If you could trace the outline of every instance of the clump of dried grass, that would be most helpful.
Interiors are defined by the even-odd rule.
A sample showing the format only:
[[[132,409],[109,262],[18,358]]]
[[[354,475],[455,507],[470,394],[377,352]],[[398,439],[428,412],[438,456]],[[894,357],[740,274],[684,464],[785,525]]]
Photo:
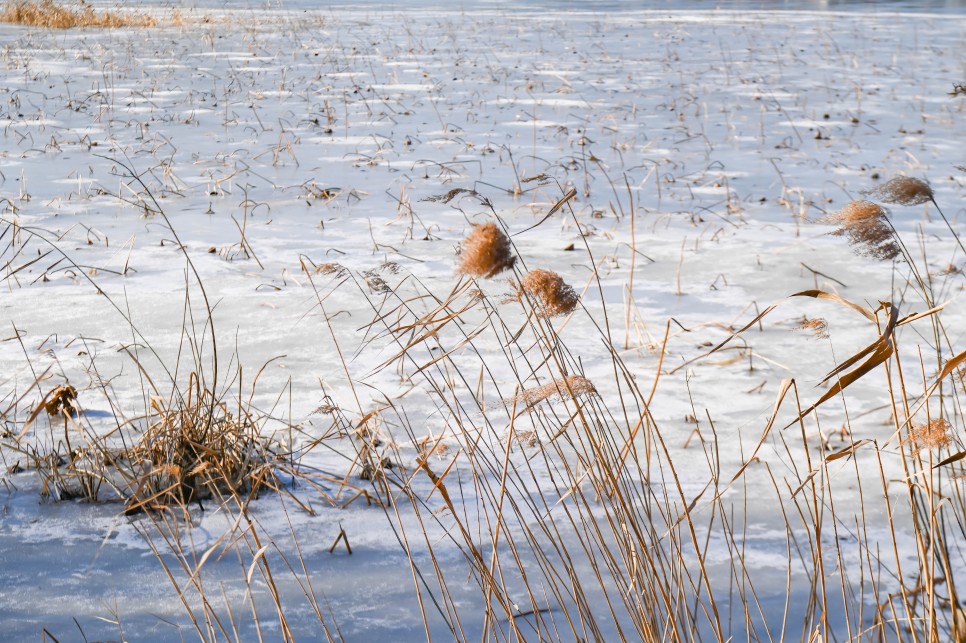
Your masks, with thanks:
[[[828,216],[825,220],[840,226],[830,234],[838,236],[846,236],[850,244],[861,254],[881,260],[891,260],[900,254],[901,249],[894,235],[893,229],[887,218],[886,210],[878,204],[864,200],[851,202],[838,212]]]
[[[151,17],[143,15],[125,15],[109,12],[95,12],[93,8],[82,1],[78,9],[63,6],[51,0],[42,0],[38,2],[31,0],[19,0],[15,2],[7,3],[0,15],[0,21],[36,27],[63,29],[82,27],[108,28],[127,27],[151,27],[156,25],[156,21]]]
[[[252,417],[243,408],[233,415],[225,402],[217,399],[212,391],[203,388],[195,382],[186,398],[170,404],[158,398],[152,399],[153,421],[128,455],[131,461],[140,465],[140,472],[126,505],[129,513],[169,506],[180,506],[209,497],[222,498],[235,493],[254,498],[263,487],[278,488],[273,458]]]
[[[568,398],[575,399],[595,394],[597,390],[591,381],[583,376],[572,375],[564,378],[559,378],[541,386],[524,389],[515,396],[503,401],[508,406],[518,406],[522,403],[526,407],[531,407],[547,399],[561,399]]]
[[[863,194],[871,196],[885,203],[907,206],[925,203],[934,199],[934,195],[932,189],[927,181],[913,177],[897,176],[872,189],[863,192]]]
[[[492,222],[476,226],[464,240],[461,245],[457,272],[475,277],[489,278],[513,267],[516,261],[510,240],[496,224]]]
[[[516,298],[521,299],[525,296],[529,297],[535,304],[538,317],[547,318],[572,313],[579,302],[579,297],[573,288],[562,279],[556,272],[540,269],[535,269],[527,274],[518,286]]]
[[[902,440],[903,444],[909,445],[913,454],[917,454],[924,450],[929,450],[948,446],[951,442],[950,424],[945,418],[939,418],[922,425],[916,426],[911,428],[907,437]]]

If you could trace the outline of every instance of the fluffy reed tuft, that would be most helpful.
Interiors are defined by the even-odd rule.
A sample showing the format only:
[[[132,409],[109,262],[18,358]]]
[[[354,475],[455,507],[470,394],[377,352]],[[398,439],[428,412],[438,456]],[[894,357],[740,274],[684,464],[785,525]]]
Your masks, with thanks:
[[[822,318],[808,319],[806,318],[800,323],[799,328],[803,330],[810,331],[812,335],[815,339],[829,339],[828,328],[828,321]]]
[[[850,202],[839,212],[829,215],[826,220],[840,226],[830,234],[838,236],[847,236],[850,244],[861,254],[881,260],[893,259],[900,254],[900,247],[896,240],[892,227],[886,217],[886,210],[878,204],[864,200]]]
[[[535,302],[538,317],[547,318],[571,313],[576,307],[579,302],[579,297],[572,287],[566,283],[556,272],[540,269],[535,269],[527,274],[522,280],[517,289],[517,299],[521,299],[526,295]]]
[[[348,269],[344,266],[338,263],[332,262],[327,263],[315,267],[315,272],[340,278],[348,274]]]
[[[461,245],[457,272],[475,277],[489,278],[512,268],[517,258],[513,255],[511,241],[496,224],[492,222],[476,226],[464,240]]]
[[[876,187],[862,193],[873,197],[883,202],[903,206],[918,205],[933,200],[934,196],[932,189],[927,181],[913,177],[897,176]]]
[[[923,450],[929,450],[948,446],[951,442],[950,430],[951,426],[949,422],[943,418],[939,418],[922,425],[911,428],[908,436],[902,442],[911,446],[913,454],[917,454]]]
[[[503,401],[508,406],[518,405],[522,403],[525,407],[531,407],[545,400],[550,399],[576,398],[598,393],[590,379],[577,375],[572,375],[565,378],[560,378],[541,386],[525,389],[514,396]]]
[[[863,193],[874,197],[886,203],[908,206],[932,202],[941,217],[962,251],[966,254],[966,247],[953,227],[935,200],[933,191],[929,184],[926,180],[903,176],[896,176],[879,186]]]

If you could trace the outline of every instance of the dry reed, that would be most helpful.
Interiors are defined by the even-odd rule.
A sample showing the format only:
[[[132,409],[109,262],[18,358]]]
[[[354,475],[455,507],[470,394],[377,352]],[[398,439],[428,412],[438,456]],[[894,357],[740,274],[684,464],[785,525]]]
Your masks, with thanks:
[[[475,306],[456,309],[454,298],[436,298],[416,290],[392,316],[379,309],[373,323],[396,324],[387,336],[400,340],[401,374],[423,382],[445,424],[438,433],[453,436],[453,449],[414,430],[400,406],[395,423],[418,448],[417,468],[430,478],[431,488],[379,452],[381,419],[374,411],[343,431],[361,445],[353,465],[361,464],[363,479],[393,490],[383,507],[409,557],[423,618],[435,606],[456,639],[466,640],[460,618],[470,627],[483,618],[484,640],[523,639],[602,640],[613,630],[612,638],[648,640],[722,640],[727,637],[833,639],[840,606],[849,630],[890,641],[891,627],[916,639],[940,640],[934,586],[950,587],[947,601],[959,616],[952,574],[940,574],[934,558],[946,557],[945,512],[963,513],[963,498],[955,494],[933,508],[933,470],[907,476],[909,500],[917,540],[921,583],[895,571],[857,521],[854,538],[835,537],[849,515],[832,503],[833,481],[825,467],[844,453],[862,457],[874,446],[856,454],[864,440],[814,463],[804,436],[801,452],[786,446],[785,461],[797,465],[788,479],[775,479],[775,496],[765,487],[746,487],[782,513],[788,533],[786,611],[779,626],[763,609],[756,592],[769,588],[746,563],[743,504],[724,499],[717,468],[708,474],[718,493],[684,495],[677,469],[688,468],[689,484],[699,475],[700,458],[684,456],[674,463],[663,433],[648,409],[654,394],[638,389],[635,375],[602,332],[615,379],[596,378],[609,399],[606,405],[591,380],[574,374],[577,359],[544,325],[533,323],[509,333],[497,312],[472,336],[450,320],[471,321]],[[128,505],[132,510],[181,505],[207,495],[236,500],[247,520],[245,493],[277,485],[271,454],[246,408],[233,413],[208,387],[195,381],[182,400],[155,400],[147,431],[128,456],[141,469]],[[477,390],[464,385],[477,363],[495,366],[500,359],[518,382],[548,382],[522,390],[502,403],[530,408],[547,401],[582,401],[570,418],[549,403],[531,416],[535,429],[510,427],[514,440],[532,448],[547,433],[556,437],[529,460],[512,460],[511,451],[486,440],[501,418],[487,413],[483,392],[494,388],[489,369],[480,369]],[[882,206],[857,200],[829,218],[859,251],[879,259],[895,258],[901,247]],[[516,265],[511,241],[495,223],[476,226],[463,242],[457,272],[476,277],[492,277]],[[580,298],[556,273],[536,269],[520,279],[515,299],[532,301],[538,318],[572,313]],[[913,454],[950,444],[950,424],[941,418],[911,429],[903,442]],[[933,198],[925,181],[893,179],[877,189],[885,202],[908,205]],[[258,532],[252,521],[231,547],[250,550],[249,585],[255,569],[264,570],[264,588],[276,592]],[[454,566],[428,528],[438,519],[469,562],[470,572]],[[346,283],[387,295],[395,293],[377,272],[395,273],[394,265],[386,264]],[[176,550],[204,602],[205,619],[211,610],[189,549]],[[877,367],[893,354],[891,328],[877,345],[887,347],[847,376]],[[478,582],[485,609],[450,592],[447,583],[460,587]],[[726,486],[765,469],[769,465],[752,454]],[[717,569],[704,567],[712,538],[727,547]],[[343,265],[327,262],[306,273],[342,277],[352,274]],[[883,474],[882,489],[891,520],[903,520]],[[862,581],[855,587],[842,558],[856,553]],[[805,320],[800,327],[827,338],[825,319]],[[900,590],[888,597],[888,608],[876,603],[890,587],[881,577],[896,578]],[[484,353],[488,330],[510,351]],[[452,458],[442,474],[430,469],[428,456]],[[717,463],[718,438],[703,446],[708,463]],[[291,640],[281,602],[274,595],[284,639]],[[893,408],[910,397],[904,389],[888,392]],[[396,509],[407,499],[412,501],[415,523]],[[421,315],[416,302],[434,300],[434,314]],[[801,619],[787,607],[794,601],[809,604]],[[459,354],[463,348],[475,354],[471,373]],[[315,412],[337,414],[338,407],[326,402]],[[471,302],[486,300],[483,291],[467,290]],[[741,580],[728,586],[717,585],[721,574]],[[156,512],[148,524],[162,525],[167,512]],[[453,489],[473,499],[467,511]],[[544,470],[553,472],[555,488],[545,486]],[[447,511],[429,505],[430,497],[441,498]],[[343,540],[350,553],[346,532],[341,528],[333,547]],[[794,494],[777,486],[801,482]],[[835,578],[841,579],[841,595],[836,603]],[[440,350],[421,358],[421,346]],[[508,577],[521,579],[508,588]]]
[[[140,465],[140,470],[127,501],[128,513],[174,505],[182,505],[209,497],[221,498],[227,495],[241,494],[253,497],[264,487],[275,488],[277,483],[273,465],[274,459],[259,434],[260,429],[245,408],[234,413],[210,391],[201,386],[193,375],[188,397],[171,404],[158,398],[152,398],[153,420],[136,445],[122,457]]]
[[[62,413],[72,415],[76,414],[79,410],[76,400],[77,396],[77,391],[73,386],[68,384],[59,386],[52,390],[47,400],[44,404],[44,409],[50,416],[60,416]]]

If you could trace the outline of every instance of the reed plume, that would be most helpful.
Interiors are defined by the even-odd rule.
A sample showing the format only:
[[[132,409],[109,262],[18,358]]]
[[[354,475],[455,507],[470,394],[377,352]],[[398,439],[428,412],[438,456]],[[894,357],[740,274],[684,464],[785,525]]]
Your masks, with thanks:
[[[540,386],[528,388],[523,390],[513,397],[502,401],[508,406],[523,404],[526,408],[530,408],[543,401],[549,399],[577,398],[598,393],[591,380],[575,374],[564,378],[560,378]]]
[[[461,245],[457,272],[475,277],[489,278],[512,268],[516,261],[509,238],[492,222],[476,226],[464,240]]]
[[[867,195],[872,196],[886,203],[907,206],[923,204],[929,202],[933,204],[961,249],[966,253],[966,247],[936,201],[933,190],[927,181],[913,177],[896,176],[878,187],[862,192]]]
[[[812,335],[815,339],[829,339],[828,328],[828,321],[822,318],[808,319],[806,318],[800,323],[799,328],[803,330],[810,331]]]
[[[875,203],[864,200],[851,202],[838,212],[830,215],[826,220],[840,226],[830,234],[838,236],[846,236],[851,244],[860,254],[882,260],[890,260],[899,255],[901,251],[892,227],[887,218],[885,208]]]
[[[871,196],[885,203],[907,206],[922,204],[934,200],[934,195],[932,189],[927,181],[913,177],[897,176],[876,187],[861,193]]]
[[[950,430],[951,426],[949,422],[943,418],[939,418],[922,425],[911,428],[908,436],[901,442],[910,445],[913,454],[917,454],[924,450],[929,450],[948,446],[951,442]]]
[[[517,300],[527,296],[534,302],[538,317],[547,318],[571,313],[576,307],[579,302],[579,297],[572,287],[565,282],[556,272],[540,269],[535,269],[527,274],[522,280],[517,289]]]

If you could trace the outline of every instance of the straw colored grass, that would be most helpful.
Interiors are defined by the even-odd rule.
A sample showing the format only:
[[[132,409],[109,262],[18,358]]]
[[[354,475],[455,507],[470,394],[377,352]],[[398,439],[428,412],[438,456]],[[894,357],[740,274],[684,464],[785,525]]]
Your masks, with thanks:
[[[65,29],[85,27],[92,28],[151,27],[156,25],[156,21],[147,15],[121,14],[107,11],[98,13],[90,6],[81,1],[78,8],[61,5],[49,0],[34,1],[30,0],[18,0],[20,1],[7,3],[0,15],[0,21],[34,27],[57,29]]]
[[[327,357],[326,370],[343,373],[360,415],[346,413],[332,397],[314,411],[333,415],[333,430],[310,435],[311,446],[292,446],[283,454],[262,436],[268,416],[254,419],[255,408],[218,393],[218,356],[211,339],[211,370],[196,356],[195,375],[167,398],[154,391],[146,416],[116,428],[131,440],[118,450],[74,420],[76,390],[58,386],[35,409],[47,409],[52,451],[35,456],[47,487],[67,499],[66,481],[94,500],[101,484],[114,483],[129,512],[146,511],[141,528],[202,640],[235,639],[235,613],[220,621],[202,568],[210,553],[238,553],[257,638],[263,638],[255,596],[269,594],[278,624],[270,638],[295,641],[286,618],[307,614],[279,592],[282,583],[300,589],[329,641],[340,639],[335,612],[319,606],[292,526],[292,557],[249,511],[249,500],[263,488],[286,492],[281,480],[297,479],[303,491],[287,494],[296,504],[311,489],[342,510],[359,498],[384,513],[409,565],[427,640],[639,640],[643,641],[758,640],[966,640],[953,570],[963,568],[961,535],[966,499],[958,485],[966,452],[944,416],[963,418],[956,373],[966,357],[936,330],[934,344],[918,343],[920,364],[900,363],[898,327],[928,317],[938,320],[940,306],[899,319],[909,307],[906,297],[871,310],[819,289],[796,294],[841,304],[873,323],[881,312],[889,316],[876,341],[841,362],[819,383],[830,387],[803,413],[795,378],[784,380],[753,452],[744,451],[745,435],[706,414],[693,445],[667,410],[652,416],[650,408],[679,407],[657,380],[674,374],[663,367],[671,324],[658,361],[616,348],[607,329],[607,302],[595,272],[600,298],[585,314],[606,322],[573,352],[544,319],[572,313],[581,301],[576,291],[553,271],[537,269],[514,277],[512,299],[533,307],[522,327],[467,279],[445,297],[415,277],[385,282],[401,268],[390,262],[365,271],[302,259],[302,267],[314,290],[313,275],[333,276],[331,289],[315,296],[338,357]],[[863,394],[863,406],[892,410],[892,432],[906,435],[899,446],[870,439],[849,440],[835,453],[817,452],[804,420],[839,424],[831,398],[852,406],[853,382],[885,376],[885,384]],[[915,269],[880,204],[856,200],[828,218],[860,253],[885,260],[902,253]],[[486,279],[515,268],[517,257],[510,239],[495,222],[474,227],[461,245],[456,272]],[[211,497],[237,524],[199,559],[196,549],[170,538],[189,503]],[[348,288],[374,312],[352,360],[347,358],[326,299],[337,288]],[[766,569],[745,563],[749,532],[767,511],[765,525],[788,535],[786,557],[778,549],[772,566],[788,583],[776,585]],[[412,386],[398,397],[375,388],[384,379],[354,377],[349,368],[384,350],[393,341],[399,353],[376,372],[398,363],[395,379]],[[927,182],[891,180],[875,191],[885,201],[905,205],[933,199]],[[331,440],[340,457],[338,476],[296,462],[311,448]],[[932,387],[920,396],[905,384],[935,361],[947,361]],[[721,387],[737,399],[746,385],[734,370],[722,370]],[[843,439],[880,428],[851,424],[860,414],[847,413],[840,434]],[[799,328],[828,339],[828,322],[805,318]],[[368,410],[357,381],[377,392],[377,409]],[[952,446],[958,452],[933,465],[932,451]],[[761,322],[767,309],[707,355]],[[693,368],[724,368],[734,363],[697,360]],[[205,294],[208,334],[215,338],[214,319]],[[725,459],[718,450],[732,438],[740,441]],[[352,552],[342,526],[328,553],[341,542]],[[585,359],[592,364],[594,382],[583,376]],[[443,621],[451,637],[434,635]]]
[[[151,423],[129,455],[132,461],[141,463],[136,487],[128,499],[128,513],[172,505],[182,505],[205,498],[238,494],[253,497],[265,486],[275,488],[276,480],[272,460],[255,424],[244,408],[232,413],[224,402],[216,399],[212,391],[202,388],[193,375],[193,383],[186,398],[171,404],[157,398],[151,400],[155,413]]]

